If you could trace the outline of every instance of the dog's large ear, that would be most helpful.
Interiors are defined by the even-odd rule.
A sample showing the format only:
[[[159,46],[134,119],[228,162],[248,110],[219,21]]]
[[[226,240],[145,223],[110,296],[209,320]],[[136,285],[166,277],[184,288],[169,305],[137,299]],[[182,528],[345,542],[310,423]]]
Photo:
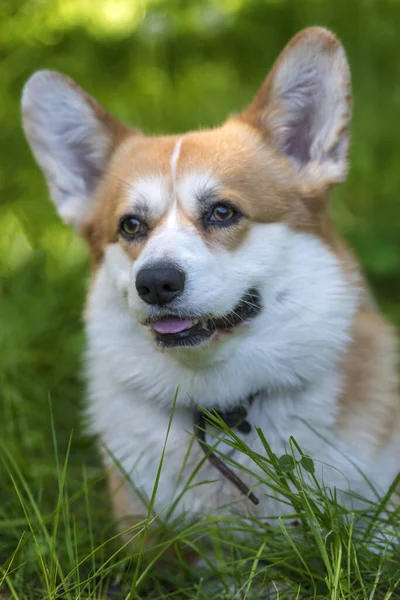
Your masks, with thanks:
[[[22,100],[23,122],[25,132],[35,157],[46,177],[52,198],[62,219],[79,229],[87,211],[90,200],[114,150],[128,130],[110,115],[92,98],[67,77],[58,73],[49,71],[39,71],[28,80],[23,91]]]
[[[351,108],[351,97],[350,72],[343,48],[334,35],[326,29],[318,27],[312,27],[302,31],[292,39],[277,60],[271,71],[251,105],[241,115],[246,121],[261,129],[268,142],[274,146],[276,150],[288,156],[301,171],[304,176],[330,183],[344,181],[348,168],[349,127]]]

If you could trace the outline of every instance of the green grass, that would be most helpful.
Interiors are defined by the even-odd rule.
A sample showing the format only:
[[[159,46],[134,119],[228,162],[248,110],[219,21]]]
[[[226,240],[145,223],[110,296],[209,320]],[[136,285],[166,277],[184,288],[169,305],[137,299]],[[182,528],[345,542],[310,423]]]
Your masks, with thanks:
[[[1,422],[0,586],[1,598],[30,599],[181,598],[194,599],[244,598],[248,600],[265,599],[267,592],[278,598],[385,599],[400,597],[400,551],[390,547],[377,549],[376,531],[400,530],[400,512],[384,515],[385,501],[368,505],[363,514],[349,514],[337,503],[334,494],[319,488],[312,490],[302,477],[312,472],[312,461],[305,459],[297,462],[290,456],[274,457],[264,439],[265,455],[256,455],[227,429],[231,444],[248,454],[262,470],[271,490],[279,493],[293,508],[293,515],[269,526],[244,518],[207,518],[197,523],[173,522],[163,523],[150,509],[149,516],[130,533],[138,538],[135,552],[117,537],[99,458],[94,442],[83,435],[80,411],[83,395],[83,383],[79,376],[81,351],[83,343],[79,316],[84,294],[85,262],[63,270],[53,270],[50,259],[35,251],[26,265],[3,275],[1,282],[0,343],[2,362],[0,368],[3,418]],[[185,544],[197,550],[203,560],[198,567],[189,567],[180,557]],[[160,531],[154,548],[144,551],[142,543],[150,526]],[[172,545],[177,555],[166,564],[161,559]],[[372,526],[361,532],[356,523],[361,517]],[[299,527],[292,529],[289,522],[299,519]],[[39,320],[37,312],[47,317]]]

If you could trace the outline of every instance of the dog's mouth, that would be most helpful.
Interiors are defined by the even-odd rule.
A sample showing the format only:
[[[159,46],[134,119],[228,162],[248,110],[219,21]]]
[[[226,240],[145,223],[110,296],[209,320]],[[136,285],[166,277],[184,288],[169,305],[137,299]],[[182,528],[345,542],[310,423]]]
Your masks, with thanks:
[[[215,334],[224,332],[228,333],[238,326],[257,316],[260,312],[262,307],[260,294],[257,289],[251,288],[243,297],[232,311],[221,317],[203,316],[199,317],[193,316],[186,316],[170,314],[156,320],[148,320],[148,324],[154,333],[157,343],[164,348],[198,346],[211,339]]]

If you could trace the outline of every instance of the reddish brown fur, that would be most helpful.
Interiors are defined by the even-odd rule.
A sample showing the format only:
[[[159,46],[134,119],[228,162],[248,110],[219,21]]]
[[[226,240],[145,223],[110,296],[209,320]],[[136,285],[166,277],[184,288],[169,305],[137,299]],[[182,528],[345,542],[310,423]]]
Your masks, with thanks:
[[[340,408],[336,425],[339,435],[351,446],[354,442],[354,436],[357,431],[357,442],[360,442],[359,436],[362,431],[366,445],[377,452],[383,449],[390,440],[391,435],[400,427],[400,406],[398,394],[398,349],[395,329],[379,314],[370,309],[360,309],[353,326],[351,346],[344,360],[345,388],[340,400]]]

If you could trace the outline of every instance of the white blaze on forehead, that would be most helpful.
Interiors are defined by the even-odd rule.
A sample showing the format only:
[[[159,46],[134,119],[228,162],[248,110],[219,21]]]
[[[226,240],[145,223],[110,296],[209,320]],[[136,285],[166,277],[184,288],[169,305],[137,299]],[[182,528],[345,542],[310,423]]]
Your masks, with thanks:
[[[218,194],[218,181],[210,171],[192,170],[177,176],[177,169],[184,138],[180,137],[174,146],[170,158],[170,175],[157,174],[144,176],[133,181],[129,186],[128,204],[127,211],[130,207],[134,211],[136,206],[141,203],[148,207],[152,218],[158,219],[168,210],[165,225],[169,228],[176,228],[178,219],[178,197],[188,214],[195,216],[199,213],[199,200],[204,197]]]
[[[174,147],[173,151],[171,155],[170,164],[171,176],[173,188],[173,192],[176,200],[176,177],[177,167],[179,159],[183,139],[181,136],[178,140]]]
[[[176,225],[178,214],[177,187],[177,167],[179,159],[183,139],[181,136],[178,140],[173,149],[170,160],[170,167],[172,186],[172,205],[168,213],[166,221],[166,225],[169,227],[173,227]]]

